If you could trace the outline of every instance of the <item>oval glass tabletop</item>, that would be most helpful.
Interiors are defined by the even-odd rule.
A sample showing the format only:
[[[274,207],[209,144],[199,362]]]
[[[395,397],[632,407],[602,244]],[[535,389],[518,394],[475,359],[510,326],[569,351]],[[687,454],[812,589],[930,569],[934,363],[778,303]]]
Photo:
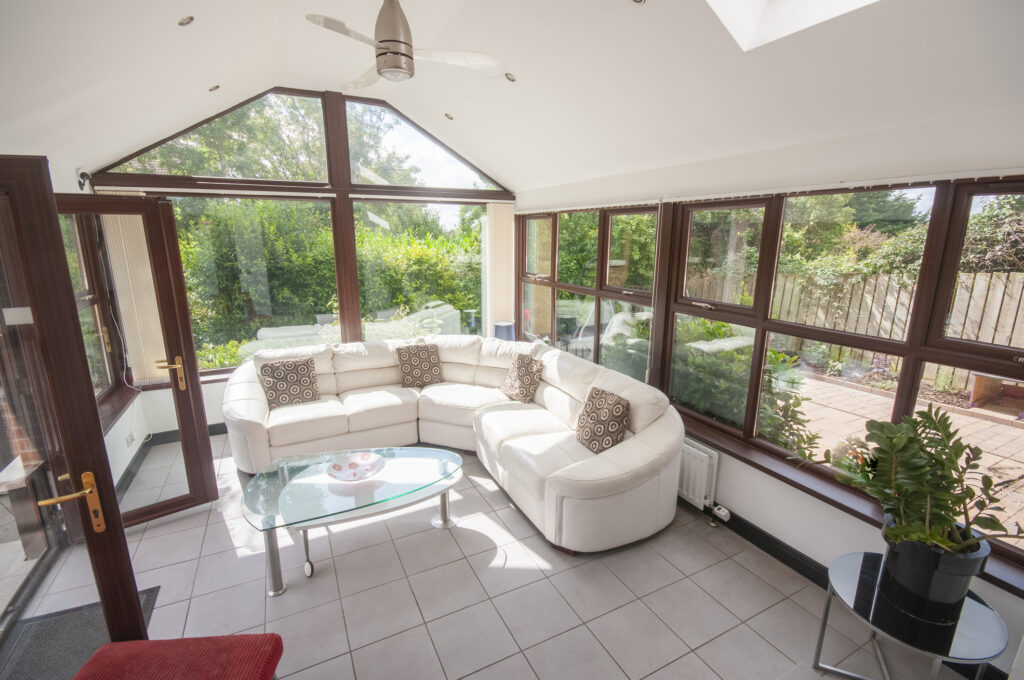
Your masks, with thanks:
[[[329,518],[387,503],[450,480],[461,468],[462,460],[459,455],[447,450],[418,447],[395,447],[332,452],[278,459],[250,480],[243,493],[243,515],[253,527],[263,531]]]

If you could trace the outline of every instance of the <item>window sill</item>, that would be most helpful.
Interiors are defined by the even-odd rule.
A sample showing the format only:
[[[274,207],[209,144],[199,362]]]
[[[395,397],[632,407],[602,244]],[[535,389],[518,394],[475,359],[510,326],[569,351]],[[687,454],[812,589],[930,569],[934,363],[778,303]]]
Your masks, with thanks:
[[[835,474],[815,466],[801,466],[767,450],[723,432],[714,426],[677,408],[684,420],[687,433],[732,457],[738,459],[783,482],[871,525],[881,526],[881,512],[876,502],[865,494],[835,481]],[[1018,597],[1024,598],[1024,550],[1001,541],[993,541],[992,554],[980,578]]]
[[[139,394],[138,390],[123,384],[105,390],[96,401],[103,433],[105,436]]]

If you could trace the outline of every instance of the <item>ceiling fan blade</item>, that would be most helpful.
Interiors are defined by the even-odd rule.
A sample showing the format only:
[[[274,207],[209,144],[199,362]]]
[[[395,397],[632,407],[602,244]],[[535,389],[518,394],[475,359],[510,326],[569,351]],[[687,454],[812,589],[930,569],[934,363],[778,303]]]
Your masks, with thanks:
[[[334,18],[318,14],[307,14],[306,19],[312,23],[332,31],[359,41],[375,48],[381,46],[378,42],[372,38],[350,28],[342,21]]]
[[[488,77],[494,78],[502,76],[506,71],[504,64],[494,57],[484,53],[474,52],[439,50],[427,50],[415,49],[414,57],[421,60],[445,64],[453,66],[475,70]]]
[[[356,79],[348,83],[341,85],[340,89],[344,92],[358,90],[369,86],[377,82],[380,78],[375,66],[373,66]]]

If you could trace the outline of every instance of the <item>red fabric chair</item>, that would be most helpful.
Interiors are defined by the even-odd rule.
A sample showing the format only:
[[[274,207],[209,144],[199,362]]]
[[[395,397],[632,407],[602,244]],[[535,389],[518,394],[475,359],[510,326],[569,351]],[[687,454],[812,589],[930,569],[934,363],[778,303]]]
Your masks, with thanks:
[[[252,634],[213,637],[134,641],[104,644],[74,676],[76,680],[271,680],[283,652],[282,638],[276,634]]]

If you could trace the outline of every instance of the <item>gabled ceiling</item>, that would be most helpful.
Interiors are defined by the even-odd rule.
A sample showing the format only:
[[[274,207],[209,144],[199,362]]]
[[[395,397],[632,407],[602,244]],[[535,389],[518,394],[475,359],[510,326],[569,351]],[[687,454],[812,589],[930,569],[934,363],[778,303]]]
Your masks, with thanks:
[[[948,177],[1024,170],[1024,42],[1018,38],[1024,10],[1020,0],[882,0],[744,52],[705,0],[516,0],[403,0],[417,47],[488,52],[502,60],[518,79],[515,84],[442,65],[418,61],[416,78],[403,83],[380,82],[355,94],[387,100],[515,193],[522,209],[724,194],[911,177]],[[329,91],[357,77],[372,63],[372,49],[307,23],[305,13],[320,13],[340,18],[357,30],[372,34],[379,0],[220,0],[207,2],[106,0],[89,3],[1,1],[0,41],[2,96],[0,103],[0,153],[49,155],[56,190],[75,191],[76,168],[93,170],[274,85]],[[190,27],[176,25],[184,15],[196,16]]]

